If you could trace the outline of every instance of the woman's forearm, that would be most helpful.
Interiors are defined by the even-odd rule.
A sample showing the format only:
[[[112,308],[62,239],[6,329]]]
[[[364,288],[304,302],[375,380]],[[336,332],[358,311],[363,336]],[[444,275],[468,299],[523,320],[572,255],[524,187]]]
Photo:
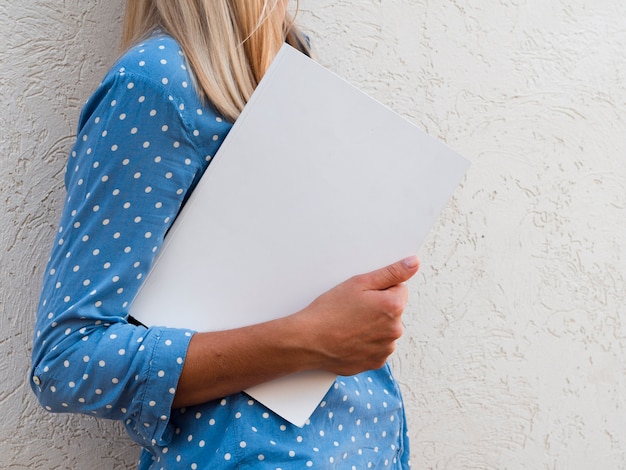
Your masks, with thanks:
[[[319,368],[321,363],[315,360],[315,355],[308,347],[298,316],[294,315],[289,317],[232,330],[206,333],[196,333],[191,340],[173,404],[175,408],[195,405],[226,396],[274,379],[303,370]]]

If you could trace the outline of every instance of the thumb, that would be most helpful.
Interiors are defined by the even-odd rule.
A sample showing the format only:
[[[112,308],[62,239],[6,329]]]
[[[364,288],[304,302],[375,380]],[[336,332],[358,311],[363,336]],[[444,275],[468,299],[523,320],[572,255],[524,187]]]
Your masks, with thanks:
[[[368,288],[374,290],[383,290],[404,282],[411,278],[415,274],[419,268],[419,261],[417,256],[411,256],[402,260],[377,270],[373,271],[364,275],[364,280]]]

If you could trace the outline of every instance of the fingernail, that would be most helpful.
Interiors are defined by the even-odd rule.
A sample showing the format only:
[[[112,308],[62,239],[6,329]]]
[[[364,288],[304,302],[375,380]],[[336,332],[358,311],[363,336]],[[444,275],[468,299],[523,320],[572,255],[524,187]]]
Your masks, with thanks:
[[[417,256],[411,256],[402,260],[403,265],[408,269],[412,269],[418,266],[419,262]]]

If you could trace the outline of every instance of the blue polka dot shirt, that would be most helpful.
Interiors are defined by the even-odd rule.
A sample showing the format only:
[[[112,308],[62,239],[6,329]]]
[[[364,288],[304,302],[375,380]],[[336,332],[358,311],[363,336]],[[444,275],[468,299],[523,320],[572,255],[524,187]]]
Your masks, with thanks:
[[[81,112],[77,140],[69,156],[65,177],[67,196],[44,279],[35,332],[31,385],[41,403],[48,411],[81,413],[123,421],[130,437],[143,447],[139,469],[239,469],[252,468],[285,469],[322,468],[359,469],[408,468],[408,444],[401,395],[388,367],[350,377],[339,377],[303,428],[295,427],[243,393],[189,408],[171,409],[192,331],[183,329],[138,326],[129,321],[129,306],[152,263],[170,226],[232,126],[199,98],[181,49],[171,37],[158,33],[127,52],[109,72]]]

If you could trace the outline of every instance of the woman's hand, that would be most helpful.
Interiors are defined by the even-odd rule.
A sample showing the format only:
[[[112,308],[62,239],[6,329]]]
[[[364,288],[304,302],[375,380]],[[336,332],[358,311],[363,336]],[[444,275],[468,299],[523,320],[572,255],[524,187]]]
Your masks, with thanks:
[[[309,306],[297,314],[304,328],[309,332],[307,346],[318,355],[319,367],[341,375],[353,375],[364,371],[382,367],[389,356],[395,349],[396,340],[404,333],[401,317],[407,301],[408,289],[404,283],[416,273],[420,265],[416,257],[411,257],[381,269],[353,277],[320,296]]]

